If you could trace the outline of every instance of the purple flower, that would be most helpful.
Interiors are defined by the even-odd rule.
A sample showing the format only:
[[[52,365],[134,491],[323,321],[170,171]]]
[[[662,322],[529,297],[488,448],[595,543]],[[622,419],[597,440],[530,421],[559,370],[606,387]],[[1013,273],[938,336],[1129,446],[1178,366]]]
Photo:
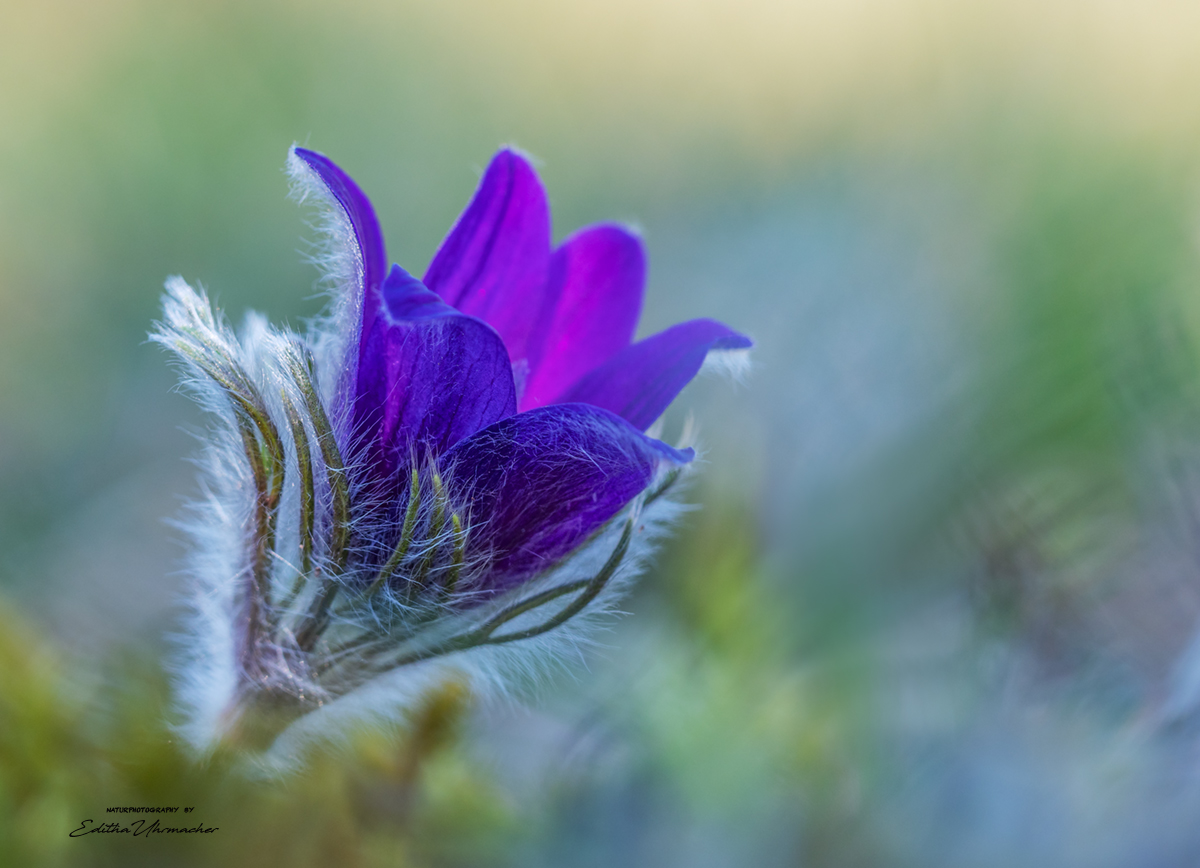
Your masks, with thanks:
[[[191,684],[185,691],[198,744],[220,737],[266,742],[288,723],[329,701],[436,660],[479,676],[509,660],[476,652],[543,645],[618,596],[676,507],[664,496],[694,455],[644,434],[712,352],[746,350],[749,339],[712,320],[693,320],[633,343],[646,275],[641,239],[623,227],[605,224],[585,228],[552,249],[547,197],[529,161],[511,149],[499,152],[421,281],[388,260],[378,222],[368,199],[346,173],[321,154],[294,147],[288,164],[299,196],[323,203],[330,246],[323,260],[334,282],[332,311],[303,337],[276,331],[254,315],[237,338],[200,295],[178,279],[169,280],[165,322],[155,337],[178,352],[203,400],[221,419],[209,455],[209,498],[197,506],[197,634],[223,637],[192,656]],[[374,710],[389,715],[404,705],[402,689]]]

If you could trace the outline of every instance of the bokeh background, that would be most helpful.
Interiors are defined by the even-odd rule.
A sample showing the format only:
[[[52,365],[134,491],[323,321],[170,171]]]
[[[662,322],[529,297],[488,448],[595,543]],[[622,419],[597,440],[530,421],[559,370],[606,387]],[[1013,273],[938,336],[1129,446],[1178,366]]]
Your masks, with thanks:
[[[846,866],[1175,866],[1200,862],[1200,255],[1200,9],[1181,0],[510,0],[506,2],[5,0],[0,1],[0,861],[7,865]],[[690,496],[698,505],[599,643],[504,701],[483,702],[450,684],[391,732],[364,732],[283,782],[248,781],[219,760],[196,766],[175,741],[164,661],[179,610],[181,537],[166,521],[195,488],[188,456],[201,419],[146,336],[167,274],[202,283],[235,318],[250,307],[292,324],[318,312],[303,215],[286,197],[285,154],[294,140],[333,155],[374,198],[394,259],[420,274],[497,146],[513,142],[539,158],[559,237],[592,220],[621,219],[643,227],[651,261],[643,335],[689,317],[716,316],[756,338],[753,369],[740,383],[702,377],[667,415],[669,436],[694,415],[707,461]],[[80,821],[117,805],[195,805],[194,818],[221,831],[198,841],[66,837]]]

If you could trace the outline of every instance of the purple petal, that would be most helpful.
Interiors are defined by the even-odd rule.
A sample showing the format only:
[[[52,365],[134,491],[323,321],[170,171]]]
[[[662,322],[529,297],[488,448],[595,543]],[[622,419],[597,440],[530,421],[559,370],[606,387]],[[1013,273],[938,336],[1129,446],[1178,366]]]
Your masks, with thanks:
[[[388,479],[414,455],[441,454],[465,437],[517,411],[511,365],[500,337],[485,323],[457,312],[400,267],[394,265],[382,287],[383,315],[377,318],[369,335],[364,333],[354,412],[355,429],[373,477]]]
[[[631,343],[641,308],[647,262],[639,237],[616,225],[598,225],[581,231],[557,248],[551,260],[546,303],[548,320],[530,341],[530,374],[519,403],[522,410],[549,404],[577,380]]]
[[[458,310],[490,323],[503,338],[513,362],[526,358],[526,345],[543,303],[550,252],[550,218],[545,193],[537,176],[527,160],[512,150],[504,149],[492,159],[471,202],[440,247],[425,276],[425,284]]]
[[[472,531],[468,538],[468,556],[490,558],[487,590],[504,590],[561,560],[647,486],[661,463],[684,464],[693,458],[692,450],[679,451],[644,435],[611,413],[584,404],[559,404],[512,416],[492,425],[456,445],[441,461],[453,504],[462,511]]]
[[[296,146],[292,151],[320,180],[345,213],[351,225],[357,246],[358,270],[363,301],[363,335],[368,334],[379,311],[379,289],[387,271],[387,258],[383,236],[370,201],[350,177],[334,163],[322,154]]]
[[[580,379],[557,400],[564,402],[582,402],[604,408],[622,417],[637,429],[644,430],[658,418],[681,390],[696,375],[709,351],[749,348],[752,344],[751,340],[714,320],[697,319],[674,326],[624,349]]]

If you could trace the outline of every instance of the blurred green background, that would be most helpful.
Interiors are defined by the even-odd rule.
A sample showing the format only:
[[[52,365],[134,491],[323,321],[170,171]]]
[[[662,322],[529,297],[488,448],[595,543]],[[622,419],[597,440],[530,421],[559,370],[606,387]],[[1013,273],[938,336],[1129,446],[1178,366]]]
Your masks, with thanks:
[[[1200,607],[1200,262],[1200,9],[1172,0],[584,0],[288,2],[0,1],[0,862],[5,865],[820,866],[1170,866],[1200,862],[1200,645],[1192,642]],[[181,535],[165,522],[194,488],[190,431],[202,423],[147,334],[167,274],[202,283],[236,319],[249,307],[294,324],[319,310],[301,240],[311,235],[280,171],[293,141],[327,152],[358,179],[379,210],[393,259],[420,273],[498,146],[513,142],[539,158],[559,237],[592,220],[621,219],[643,227],[651,263],[643,335],[689,317],[715,316],[755,337],[754,367],[742,383],[702,377],[668,414],[668,436],[693,413],[706,451],[690,514],[609,633],[509,701],[482,702],[450,684],[393,733],[363,732],[283,782],[247,781],[220,758],[195,766],[170,732],[169,636],[179,612]],[[83,819],[119,805],[195,805],[194,819],[221,830],[197,841],[66,836]]]

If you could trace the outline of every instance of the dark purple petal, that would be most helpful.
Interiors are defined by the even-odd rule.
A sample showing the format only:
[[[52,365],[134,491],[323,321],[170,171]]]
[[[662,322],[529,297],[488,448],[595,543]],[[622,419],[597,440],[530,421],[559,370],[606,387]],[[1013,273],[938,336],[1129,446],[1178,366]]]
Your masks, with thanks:
[[[456,315],[457,311],[445,303],[440,296],[430,290],[422,283],[399,266],[394,265],[381,291],[384,308],[392,322],[412,322]]]
[[[709,351],[749,348],[752,344],[751,340],[714,320],[698,319],[679,324],[630,346],[584,376],[558,398],[562,402],[582,402],[601,407],[619,415],[636,428],[644,430],[658,418],[681,390],[696,375]]]
[[[504,590],[564,558],[649,484],[661,463],[684,464],[693,458],[692,450],[677,450],[644,435],[608,411],[581,404],[559,404],[508,417],[458,443],[440,462],[454,507],[464,514],[469,527],[468,556],[490,559],[486,591]]]
[[[629,344],[634,334],[641,308],[647,262],[640,239],[628,230],[614,225],[599,225],[582,230],[556,249],[551,260],[544,322],[529,342],[530,373],[519,402],[522,410],[549,404],[575,382]]]
[[[515,391],[511,367],[502,340],[487,324],[454,310],[399,266],[393,267],[382,287],[383,315],[377,318],[369,335],[364,333],[362,359],[371,363],[360,365],[354,411],[355,428],[373,477],[391,479],[399,466],[407,466],[410,455],[439,454],[478,430],[516,412]]]
[[[527,160],[512,150],[504,149],[492,159],[471,202],[440,247],[425,276],[425,284],[458,310],[490,323],[503,338],[513,362],[526,358],[526,343],[542,308],[550,253],[550,218],[545,193],[537,176]]]
[[[379,289],[387,271],[387,259],[384,239],[370,201],[350,177],[334,163],[322,154],[296,146],[292,152],[315,173],[345,213],[352,227],[358,250],[358,265],[363,304],[363,336],[368,333],[379,310]]]

